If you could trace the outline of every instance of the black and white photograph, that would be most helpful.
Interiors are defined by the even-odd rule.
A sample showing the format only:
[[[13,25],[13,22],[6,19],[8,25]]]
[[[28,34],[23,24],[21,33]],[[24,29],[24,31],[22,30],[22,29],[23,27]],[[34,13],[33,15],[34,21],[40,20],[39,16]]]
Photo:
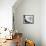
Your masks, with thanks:
[[[34,15],[24,15],[23,18],[23,23],[26,24],[34,24]]]

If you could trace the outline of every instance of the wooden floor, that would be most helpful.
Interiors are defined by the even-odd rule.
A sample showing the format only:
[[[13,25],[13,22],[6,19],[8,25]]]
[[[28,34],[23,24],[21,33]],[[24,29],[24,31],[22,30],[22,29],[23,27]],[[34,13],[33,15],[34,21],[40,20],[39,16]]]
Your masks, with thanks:
[[[0,46],[16,46],[15,43],[15,39],[11,40],[6,40],[6,42],[2,43]]]

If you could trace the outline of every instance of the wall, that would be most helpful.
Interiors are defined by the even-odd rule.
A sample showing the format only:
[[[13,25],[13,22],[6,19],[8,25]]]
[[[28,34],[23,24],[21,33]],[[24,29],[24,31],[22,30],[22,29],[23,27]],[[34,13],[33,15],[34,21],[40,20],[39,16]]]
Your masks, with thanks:
[[[16,8],[16,5],[14,5],[13,10],[15,22],[15,28],[19,31],[17,32],[22,32],[25,39],[26,38],[31,39],[35,41],[36,45],[37,46],[41,46],[41,24],[40,20],[41,12],[41,0],[23,0],[23,2],[21,2],[19,6],[18,4]],[[23,24],[23,15],[34,15],[34,24]]]
[[[12,8],[13,4],[17,1],[15,0],[0,0],[0,27],[6,27],[10,29],[12,28]]]
[[[41,34],[42,46],[46,46],[46,0],[42,0],[41,3],[42,4],[41,7],[42,7],[41,10]]]

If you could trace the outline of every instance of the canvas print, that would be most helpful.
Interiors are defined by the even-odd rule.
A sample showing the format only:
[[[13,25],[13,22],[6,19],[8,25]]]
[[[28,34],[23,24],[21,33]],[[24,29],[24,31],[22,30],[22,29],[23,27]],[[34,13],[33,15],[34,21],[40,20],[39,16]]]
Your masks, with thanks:
[[[23,18],[23,23],[26,24],[34,24],[34,16],[32,15],[24,15]]]

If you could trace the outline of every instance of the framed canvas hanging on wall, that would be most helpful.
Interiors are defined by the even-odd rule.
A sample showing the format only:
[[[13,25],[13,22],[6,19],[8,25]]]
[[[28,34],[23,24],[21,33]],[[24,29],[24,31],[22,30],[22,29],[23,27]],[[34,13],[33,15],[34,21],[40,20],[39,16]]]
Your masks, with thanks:
[[[34,15],[23,15],[23,23],[26,24],[34,24]]]

